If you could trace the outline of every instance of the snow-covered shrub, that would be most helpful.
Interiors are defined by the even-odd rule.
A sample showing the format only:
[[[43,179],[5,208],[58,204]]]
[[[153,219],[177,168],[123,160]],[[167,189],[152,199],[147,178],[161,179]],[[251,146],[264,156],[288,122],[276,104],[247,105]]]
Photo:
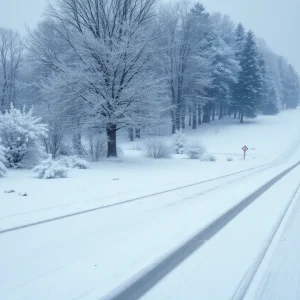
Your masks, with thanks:
[[[144,148],[146,150],[144,150],[147,157],[156,159],[163,158],[171,158],[172,152],[170,145],[168,145],[165,141],[158,139],[153,139],[145,141]]]
[[[185,147],[186,143],[186,138],[185,134],[183,134],[182,130],[177,130],[175,134],[175,139],[174,143],[175,147],[175,153],[178,154],[183,154],[184,152]]]
[[[185,152],[191,160],[192,159],[199,159],[206,151],[205,147],[199,142],[190,142],[186,147]]]
[[[65,156],[61,158],[57,161],[62,165],[63,165],[68,168],[75,169],[73,168],[80,169],[88,169],[89,167],[89,165],[86,160],[83,159],[76,156]]]
[[[48,159],[42,162],[32,170],[34,171],[40,179],[47,179],[62,178],[66,178],[68,175],[68,168],[63,165],[58,161],[54,161],[52,158],[48,158]]]
[[[227,157],[227,161],[232,162],[233,161],[233,157],[229,156]]]
[[[4,147],[0,145],[0,177],[2,177],[6,174],[6,170],[7,171],[5,166],[6,160],[5,155],[5,151]]]
[[[40,118],[33,117],[33,110],[26,111],[24,107],[22,110],[14,108],[12,104],[10,108],[4,114],[0,114],[0,136],[3,145],[6,149],[5,155],[8,167],[20,168],[30,164],[29,160],[33,160],[41,152],[38,144],[39,139],[47,137],[47,126],[41,123]]]
[[[211,154],[206,153],[202,155],[198,158],[202,161],[205,162],[214,162],[216,161],[216,157],[215,156]]]

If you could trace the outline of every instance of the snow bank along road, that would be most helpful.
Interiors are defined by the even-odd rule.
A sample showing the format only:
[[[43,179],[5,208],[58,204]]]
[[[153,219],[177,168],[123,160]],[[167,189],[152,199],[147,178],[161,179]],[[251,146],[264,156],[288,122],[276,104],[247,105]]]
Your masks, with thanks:
[[[288,175],[279,180],[287,172],[291,169],[292,161],[281,161],[281,164],[275,164],[250,176],[237,180],[222,182],[220,188],[210,187],[211,191],[205,193],[196,186],[151,197],[151,201],[142,200],[80,215],[0,234],[1,251],[0,260],[0,298],[8,300],[13,299],[96,299],[107,296],[109,292],[136,274],[137,278],[143,278],[140,272],[147,274],[148,267],[157,265],[172,254],[171,250],[181,244],[186,244],[187,236],[194,237],[200,232],[207,232],[207,239],[218,231],[217,235],[195,252],[190,250],[185,261],[167,277],[159,282],[145,297],[153,299],[187,299],[186,291],[195,291],[194,295],[200,292],[204,299],[228,299],[236,288],[238,281],[242,278],[261,250],[261,246],[276,222],[278,214],[282,213],[292,186],[296,186],[300,168],[296,168]],[[265,189],[274,182],[279,181],[246,209],[237,215],[238,210],[246,206],[256,198],[253,192],[274,177],[273,181],[260,190]],[[148,290],[145,285],[141,284],[138,297]],[[213,297],[209,295],[222,291],[223,297]],[[213,228],[211,220],[219,220],[219,225]],[[219,284],[217,289],[209,285],[213,282]],[[179,274],[175,271],[183,268],[188,269]],[[167,294],[176,290],[176,296]],[[151,276],[146,285],[154,281]],[[194,289],[187,285],[195,283]],[[168,283],[168,278],[174,278]],[[278,197],[282,191],[282,197]]]

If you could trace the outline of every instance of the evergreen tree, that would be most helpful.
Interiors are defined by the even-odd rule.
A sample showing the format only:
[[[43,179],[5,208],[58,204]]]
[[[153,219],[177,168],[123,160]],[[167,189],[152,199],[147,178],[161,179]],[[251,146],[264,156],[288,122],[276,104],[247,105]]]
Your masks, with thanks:
[[[212,49],[212,87],[211,85],[212,92],[212,96],[216,105],[218,106],[219,110],[219,119],[221,119],[226,111],[228,107],[230,101],[231,95],[231,88],[237,81],[239,70],[239,62],[236,56],[235,50],[234,30],[234,26],[232,22],[226,17],[215,15],[215,36],[214,45]]]
[[[263,114],[268,115],[274,115],[279,113],[280,109],[280,97],[275,85],[274,82],[269,82],[270,85],[268,89],[268,93],[267,96],[263,102],[262,109]]]
[[[235,55],[237,60],[239,64],[239,66],[241,66],[241,62],[242,54],[244,47],[246,36],[246,34],[245,29],[241,23],[239,23],[237,27],[235,32],[236,46],[236,51]],[[237,114],[237,113],[240,109],[239,104],[239,86],[238,82],[232,85],[232,95],[231,106],[234,114],[234,118],[236,118]]]
[[[261,70],[259,66],[259,62],[260,56],[254,39],[254,35],[250,30],[247,35],[243,51],[242,52],[240,65],[241,67],[237,89],[237,93],[236,94],[241,116],[240,117],[240,122],[243,123],[245,117],[252,118],[256,118],[258,110],[260,106],[261,102]]]
[[[294,109],[298,107],[299,101],[300,96],[299,95],[300,92],[299,87],[299,77],[292,65],[289,65],[288,67],[286,79],[285,83],[286,97],[286,107],[290,109]]]
[[[240,22],[237,27],[235,32],[236,40],[236,55],[238,60],[240,61],[242,56],[242,54],[244,47],[246,36],[246,32],[244,27]]]
[[[258,64],[259,64],[260,74],[260,78],[261,76],[259,83],[260,83],[259,90],[258,89],[261,104],[263,104],[263,103],[268,96],[269,92],[270,84],[269,74],[267,68],[267,66],[263,57],[261,53],[259,53]]]
[[[281,89],[280,90],[280,94],[281,104],[283,109],[286,108],[286,97],[287,99],[286,90],[286,83],[285,79],[286,73],[286,66],[287,64],[284,58],[280,56],[279,58],[278,56],[278,62],[279,76]]]

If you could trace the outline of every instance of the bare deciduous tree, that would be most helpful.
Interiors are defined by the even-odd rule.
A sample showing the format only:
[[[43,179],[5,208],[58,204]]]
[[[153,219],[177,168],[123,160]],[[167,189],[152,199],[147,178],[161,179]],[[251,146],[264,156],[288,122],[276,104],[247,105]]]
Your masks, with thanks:
[[[34,35],[34,48],[42,59],[54,65],[43,87],[44,92],[47,98],[57,99],[76,109],[82,122],[88,123],[94,128],[105,129],[108,137],[108,156],[117,156],[116,137],[117,131],[124,127],[135,125],[135,120],[139,121],[137,126],[141,126],[142,119],[148,119],[157,116],[158,101],[156,95],[159,84],[149,66],[153,56],[153,28],[155,0],[88,0],[84,1],[70,0],[57,0],[50,6],[48,18],[56,24],[55,32],[67,47],[63,56],[56,57],[52,50],[50,57],[46,46],[41,47],[40,43],[45,44],[45,37]]]
[[[22,56],[23,49],[23,45],[19,35],[11,30],[3,28],[0,28],[0,83],[1,87],[0,94],[0,110],[3,111],[9,108],[10,103],[15,103],[16,95],[16,83],[18,74],[20,67]]]
[[[204,61],[208,59],[204,54],[207,50],[207,36],[209,28],[209,16],[204,7],[198,3],[192,8],[188,2],[184,1],[173,4],[170,4],[162,8],[160,13],[159,22],[162,33],[161,36],[160,47],[161,67],[166,76],[167,85],[169,90],[169,94],[173,107],[171,112],[172,124],[172,133],[184,126],[184,116],[186,112],[186,103],[193,91],[203,89],[203,77],[210,79],[206,69],[203,68],[205,64]],[[193,109],[194,115],[197,114],[197,102],[193,101]]]

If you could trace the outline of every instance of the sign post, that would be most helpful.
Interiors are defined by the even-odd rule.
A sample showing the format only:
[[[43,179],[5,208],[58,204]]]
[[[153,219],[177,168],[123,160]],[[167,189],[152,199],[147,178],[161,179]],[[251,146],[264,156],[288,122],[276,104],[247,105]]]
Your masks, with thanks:
[[[248,151],[248,147],[246,146],[245,145],[242,149],[244,153],[244,161],[246,158],[246,152]]]

